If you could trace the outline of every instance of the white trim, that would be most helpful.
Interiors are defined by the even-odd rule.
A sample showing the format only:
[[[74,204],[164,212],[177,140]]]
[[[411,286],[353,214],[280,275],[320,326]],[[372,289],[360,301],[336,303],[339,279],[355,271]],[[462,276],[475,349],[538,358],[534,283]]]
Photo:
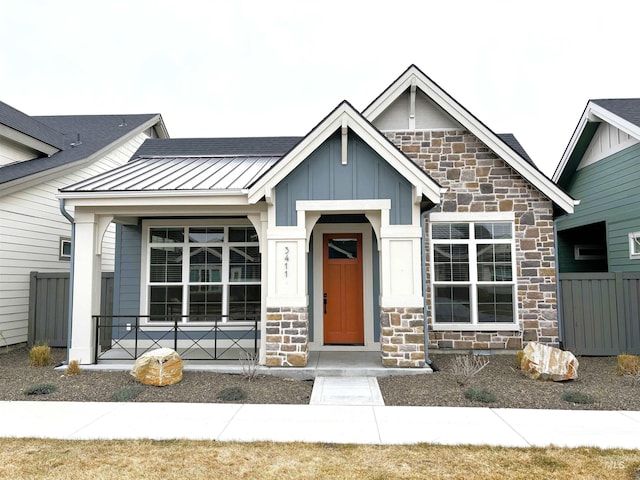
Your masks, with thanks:
[[[418,88],[422,90],[427,96],[446,112],[467,129],[501,158],[555,203],[568,213],[573,213],[574,207],[574,200],[560,189],[542,173],[525,160],[494,133],[415,66],[413,64],[369,106],[362,112],[366,119],[372,122],[415,82]]]
[[[245,226],[255,228],[248,218],[230,219],[173,219],[151,219],[142,221],[141,255],[140,270],[141,268],[140,300],[139,311],[142,316],[149,315],[149,277],[150,273],[149,256],[150,245],[148,236],[150,229],[155,227],[170,228],[183,228],[187,233],[189,227],[224,227]],[[230,242],[226,236],[224,242],[216,242],[216,246],[220,246],[227,261],[222,263],[221,282],[214,285],[222,285],[222,315],[228,314],[228,286],[235,283],[223,280],[229,278],[229,263],[228,259]],[[182,282],[165,282],[157,285],[164,285],[172,283],[176,286],[181,286],[183,290],[182,315],[187,315],[189,301],[184,301],[187,289],[191,283],[189,279],[189,262],[184,261],[182,265]],[[260,312],[264,311],[264,306],[262,298],[263,278],[262,272],[260,281],[236,283],[238,285],[261,285],[261,301]],[[177,244],[168,243],[157,245],[178,246],[183,249],[183,256],[191,245],[198,245],[189,243],[185,235],[184,242]],[[152,326],[166,326],[167,322],[150,321],[146,318],[141,324]],[[195,327],[199,325],[210,326],[212,322],[198,322],[190,323],[183,318],[181,325],[191,325]],[[249,246],[257,246],[261,251],[260,232],[256,229],[259,242],[238,242]],[[247,325],[247,322],[228,322],[228,325],[236,325],[240,326]],[[261,269],[265,268],[261,260]],[[261,259],[266,255],[261,254]]]
[[[431,289],[432,320],[431,324],[434,330],[487,331],[510,331],[519,330],[518,297],[518,275],[515,242],[516,244],[514,212],[470,213],[433,213],[429,216],[429,257],[430,283],[427,287]],[[503,286],[510,286],[512,291],[513,315],[512,322],[497,323],[479,322],[478,317],[478,306],[477,289],[478,285]],[[469,303],[471,307],[470,322],[458,323],[443,322],[439,324],[436,320],[436,286],[452,285],[469,286]],[[511,281],[507,282],[484,281],[478,280],[478,266],[476,246],[482,243],[510,245],[511,261]],[[468,245],[468,252],[469,280],[457,282],[451,281],[444,281],[436,282],[434,257],[436,244],[449,244]],[[511,239],[476,239],[472,224],[477,223],[509,223],[511,227]],[[469,224],[469,239],[453,239],[433,240],[433,225],[439,223],[462,223]]]
[[[374,323],[377,317],[377,313],[373,311],[373,272],[372,249],[372,239],[371,224],[316,224],[313,230],[313,262],[314,266],[313,277],[313,296],[315,304],[308,307],[313,310],[313,335],[314,341],[309,343],[309,348],[315,351],[377,351],[381,348],[379,342],[374,342]],[[363,304],[364,346],[346,346],[324,345],[323,322],[323,234],[337,234],[339,233],[357,233],[362,234],[363,280]]]
[[[624,119],[591,101],[589,101],[580,119],[564,153],[552,177],[555,182],[559,181],[578,142],[582,136],[587,123],[592,123],[600,121],[606,122],[640,141],[640,126],[634,124]]]
[[[629,242],[629,259],[634,260],[640,259],[640,232],[631,232],[628,234]],[[634,251],[637,249],[637,252]]]
[[[249,190],[248,202],[255,203],[265,196],[291,172],[336,131],[346,125],[365,142],[393,168],[433,202],[439,204],[441,200],[441,193],[445,190],[432,179],[418,169],[407,157],[385,138],[352,107],[347,102],[343,102],[309,134],[253,185]]]

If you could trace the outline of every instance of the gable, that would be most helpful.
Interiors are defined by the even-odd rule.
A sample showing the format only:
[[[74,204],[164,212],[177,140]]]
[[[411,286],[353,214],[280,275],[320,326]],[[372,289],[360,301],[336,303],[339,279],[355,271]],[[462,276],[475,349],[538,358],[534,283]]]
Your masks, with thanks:
[[[440,186],[387,139],[381,133],[347,102],[345,101],[339,105],[290,151],[285,155],[263,176],[250,186],[248,198],[249,203],[255,203],[265,198],[270,202],[275,192],[275,188],[306,159],[328,139],[338,132],[341,137],[341,159],[348,164],[349,158],[348,139],[350,135],[355,134],[373,151],[387,163],[392,169],[403,177],[412,187],[412,201],[419,202],[425,197],[433,203],[440,203],[442,190]]]
[[[598,127],[577,168],[578,170],[594,163],[640,142],[640,141],[629,134],[614,126],[603,121]]]
[[[430,130],[451,129],[459,129],[463,126],[426,95],[423,91],[418,89],[415,93],[412,101],[411,89],[407,89],[380,114],[373,122],[374,126],[383,131],[388,130],[426,129]]]
[[[522,177],[568,214],[573,212],[575,201],[555,184],[531,163],[524,158],[508,143],[502,139],[415,66],[412,65],[399,77],[363,111],[364,118],[374,123],[380,118],[384,118],[388,109],[408,91],[411,112],[419,109],[418,92],[423,92],[433,104],[439,107],[461,125],[463,129],[473,134],[492,151],[501,158]],[[409,125],[411,130],[418,130],[416,125],[412,126],[411,113],[409,119]]]
[[[276,209],[276,225],[296,226],[296,201],[301,200],[350,200],[391,199],[390,224],[411,224],[412,185],[359,137],[350,131],[348,137],[346,165],[342,161],[341,133],[337,132],[328,139],[290,173],[275,187]]]
[[[0,167],[13,163],[20,162],[33,159],[39,157],[39,152],[22,144],[0,136]]]

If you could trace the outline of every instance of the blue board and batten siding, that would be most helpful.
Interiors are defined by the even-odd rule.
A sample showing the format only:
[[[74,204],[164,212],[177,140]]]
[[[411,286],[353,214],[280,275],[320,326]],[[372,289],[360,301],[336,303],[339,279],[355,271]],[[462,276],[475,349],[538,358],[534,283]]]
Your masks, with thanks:
[[[353,132],[349,131],[347,165],[342,164],[341,134],[335,134],[317,149],[276,186],[276,222],[278,226],[295,226],[297,221],[296,200],[348,200],[391,199],[390,224],[399,225],[410,225],[412,220],[412,185]]]
[[[562,185],[572,197],[580,200],[580,204],[576,206],[574,214],[558,218],[556,224],[559,232],[585,225],[606,222],[607,249],[608,268],[610,272],[640,271],[640,259],[629,259],[628,233],[640,231],[640,144],[636,144],[577,171],[566,185]],[[564,255],[560,254],[560,267],[562,271],[567,262],[572,262],[572,252],[567,250]],[[584,243],[590,243],[588,237]]]

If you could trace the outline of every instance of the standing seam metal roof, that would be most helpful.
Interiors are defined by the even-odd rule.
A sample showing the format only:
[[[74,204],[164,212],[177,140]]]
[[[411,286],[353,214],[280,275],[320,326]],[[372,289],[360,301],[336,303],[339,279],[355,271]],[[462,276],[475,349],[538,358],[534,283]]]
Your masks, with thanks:
[[[120,167],[92,178],[61,189],[62,192],[106,192],[125,191],[129,192],[162,191],[225,190],[236,191],[245,189],[275,164],[281,156],[270,156],[252,155],[250,156],[211,156],[139,157]]]

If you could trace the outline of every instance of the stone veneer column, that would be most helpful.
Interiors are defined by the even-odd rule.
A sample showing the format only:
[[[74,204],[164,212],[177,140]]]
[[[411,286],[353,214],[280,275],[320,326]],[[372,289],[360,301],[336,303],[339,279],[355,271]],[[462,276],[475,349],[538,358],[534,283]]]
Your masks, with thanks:
[[[267,311],[266,336],[266,366],[274,366],[301,367],[306,366],[308,358],[308,313],[307,308],[269,307]]]
[[[399,308],[381,308],[380,316],[381,326],[381,353],[383,366],[392,367],[425,367],[424,340],[424,322],[422,309],[398,307]]]
[[[559,346],[557,310],[555,259],[555,241],[553,229],[553,203],[534,187],[474,135],[464,130],[444,131],[407,131],[385,132],[386,136],[414,162],[442,186],[448,188],[439,211],[446,212],[513,212],[515,219],[517,278],[518,328],[513,331],[439,331],[430,333],[429,344],[432,349],[520,349],[527,341],[537,341],[552,346]],[[427,288],[427,315],[431,315],[431,289]],[[429,258],[428,244],[426,256]]]

